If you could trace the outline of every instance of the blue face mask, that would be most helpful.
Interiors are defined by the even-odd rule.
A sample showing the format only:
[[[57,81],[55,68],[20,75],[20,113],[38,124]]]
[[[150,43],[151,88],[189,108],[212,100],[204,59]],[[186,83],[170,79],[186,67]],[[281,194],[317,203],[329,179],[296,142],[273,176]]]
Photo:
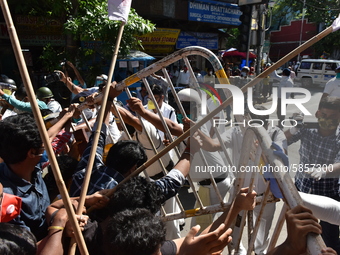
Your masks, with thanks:
[[[340,79],[340,73],[337,73],[336,75],[336,79]]]

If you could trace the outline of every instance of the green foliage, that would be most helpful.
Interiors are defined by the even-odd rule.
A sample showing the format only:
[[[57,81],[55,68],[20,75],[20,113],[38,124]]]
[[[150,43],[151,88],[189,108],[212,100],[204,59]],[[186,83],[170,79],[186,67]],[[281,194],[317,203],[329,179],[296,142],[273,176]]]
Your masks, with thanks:
[[[67,44],[64,50],[57,52],[60,49],[55,49],[47,44],[41,57],[47,69],[53,70],[55,67],[55,63],[59,63],[63,59],[76,60],[85,63],[89,60],[98,61],[98,56],[102,59],[111,59],[116,44],[116,40],[120,25],[120,21],[112,21],[108,19],[108,11],[107,0],[27,0],[23,1],[19,0],[9,0],[9,3],[17,14],[40,16],[60,20],[64,25],[64,33]],[[140,41],[136,39],[136,35],[142,35],[154,31],[155,25],[139,16],[134,9],[131,9],[128,22],[125,26],[120,46],[120,55],[127,55],[131,49],[138,49],[142,46]],[[94,48],[80,48],[80,41],[84,41],[97,42]]]
[[[115,46],[116,40],[120,25],[120,21],[112,21],[108,19],[107,8],[107,3],[103,2],[101,5],[97,5],[92,10],[88,9],[83,13],[75,17],[69,18],[65,24],[65,33],[71,34],[76,38],[86,41],[101,41],[101,44],[96,49],[102,56],[111,56]],[[128,22],[125,26],[121,44],[120,53],[123,55],[127,55],[131,49],[136,49],[141,46],[141,42],[136,39],[136,35],[140,35],[152,32],[155,27],[150,21],[144,19],[138,15],[134,9],[130,10]]]
[[[309,22],[314,22],[323,26],[322,30],[323,29],[331,25],[332,23],[337,17],[340,12],[339,0],[326,0],[322,1],[316,0],[305,0],[305,19],[308,19]],[[277,0],[273,12],[273,24],[277,24],[279,26],[273,28],[276,29],[281,25],[287,24],[291,20],[297,19],[301,19],[303,15],[303,10],[304,0]],[[336,32],[329,35],[317,43],[313,47],[316,55],[315,57],[321,56],[324,51],[330,53],[335,52],[339,48],[340,36],[340,32]]]
[[[236,48],[238,48],[239,42],[238,37],[240,33],[238,28],[230,28],[225,30],[225,31],[228,35],[228,39],[226,44],[225,49]]]

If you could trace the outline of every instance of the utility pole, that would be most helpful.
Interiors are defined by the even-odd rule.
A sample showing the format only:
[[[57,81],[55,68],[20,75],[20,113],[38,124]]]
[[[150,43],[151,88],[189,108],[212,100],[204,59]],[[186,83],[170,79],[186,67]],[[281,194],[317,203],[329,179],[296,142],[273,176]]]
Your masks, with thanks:
[[[265,6],[264,4],[260,4],[258,7],[258,23],[257,38],[256,42],[257,48],[256,69],[256,73],[257,75],[261,73],[261,69],[262,54],[264,41],[265,31],[265,16],[264,18],[265,10]]]
[[[306,0],[304,0],[303,5],[302,14],[302,18],[300,30],[300,34],[299,47],[302,44],[302,40],[303,28],[304,23],[305,11]],[[301,57],[299,52],[297,59],[297,61],[301,62]]]

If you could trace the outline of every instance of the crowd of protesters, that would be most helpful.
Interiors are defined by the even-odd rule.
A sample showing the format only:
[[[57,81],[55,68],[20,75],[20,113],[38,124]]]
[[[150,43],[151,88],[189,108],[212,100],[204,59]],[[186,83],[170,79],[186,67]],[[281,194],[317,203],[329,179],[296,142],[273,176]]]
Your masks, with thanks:
[[[95,85],[89,88],[76,70],[74,78],[62,71],[58,71],[62,80],[73,95],[71,104],[63,109],[54,98],[52,91],[47,86],[36,90],[36,100],[45,124],[49,140],[56,157],[62,177],[71,197],[72,205],[77,212],[89,161],[93,155],[93,163],[84,207],[76,218],[90,254],[148,255],[161,254],[220,254],[228,244],[233,245],[232,240],[240,230],[234,223],[242,210],[254,210],[257,218],[256,195],[264,192],[262,183],[255,186],[256,192],[242,187],[233,198],[227,195],[233,192],[235,175],[228,173],[214,173],[213,177],[225,203],[229,202],[229,207],[222,212],[214,214],[207,226],[194,225],[186,236],[181,238],[181,227],[185,223],[181,219],[164,223],[161,216],[162,206],[166,212],[175,213],[181,211],[175,196],[187,182],[188,174],[199,187],[206,190],[211,204],[218,204],[218,197],[211,191],[215,188],[208,173],[195,173],[196,166],[238,164],[242,148],[242,131],[237,127],[228,129],[221,125],[216,129],[209,121],[178,146],[165,154],[136,177],[128,177],[146,162],[201,119],[201,91],[194,88],[195,79],[191,77],[187,67],[183,66],[179,72],[176,67],[169,73],[172,83],[184,88],[178,92],[181,107],[168,94],[169,83],[159,72],[148,77],[148,84],[142,84],[136,95],[122,104],[116,100],[120,93],[104,74],[98,75]],[[3,109],[0,124],[0,181],[1,203],[0,254],[67,254],[69,241],[75,234],[70,223],[68,214],[58,189],[61,181],[55,178],[37,123],[32,114],[33,110],[25,89],[22,85],[13,93],[7,93],[0,89],[1,105]],[[340,139],[338,128],[340,120],[340,100],[326,95],[321,101],[316,116],[319,121],[319,128],[311,130],[292,128],[283,132],[279,127],[267,130],[282,158],[287,159],[287,145],[301,140],[300,159],[303,165],[321,165],[324,169],[311,169],[296,176],[296,185],[305,204],[290,209],[286,214],[288,234],[286,241],[272,251],[267,251],[268,237],[274,211],[268,205],[265,225],[260,231],[255,243],[255,254],[303,254],[307,248],[307,235],[311,232],[322,235],[328,248],[322,249],[321,254],[336,254],[340,252],[339,239],[340,207],[339,203]],[[226,66],[226,72],[231,84],[241,87],[252,79],[253,69],[246,66],[239,70]],[[194,71],[198,84],[214,85],[216,78],[212,69],[208,69],[204,77],[197,67]],[[207,94],[207,106],[210,111],[219,106],[217,95]],[[107,104],[103,105],[98,100],[106,86],[110,86]],[[291,70],[285,69],[280,81],[284,87],[290,79]],[[222,111],[213,118],[230,119],[231,108],[227,108],[227,118]],[[224,147],[231,152],[231,162],[227,162],[222,153]],[[269,92],[269,85],[264,81],[260,90],[263,95]],[[101,108],[105,108],[102,124],[96,121]],[[130,178],[112,194],[111,190],[126,178]],[[234,254],[247,254],[243,244]],[[100,124],[98,144],[93,144]],[[216,131],[221,134],[223,146],[217,138]],[[272,191],[277,198],[282,198],[282,193]],[[262,118],[249,114],[249,118]],[[77,69],[69,61],[68,66]],[[150,87],[151,94],[146,90],[146,86]]]

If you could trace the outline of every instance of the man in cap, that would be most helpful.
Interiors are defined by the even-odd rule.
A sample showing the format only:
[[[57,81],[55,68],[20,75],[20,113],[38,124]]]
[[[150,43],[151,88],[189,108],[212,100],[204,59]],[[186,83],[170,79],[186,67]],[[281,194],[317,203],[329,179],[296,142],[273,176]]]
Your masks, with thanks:
[[[61,112],[62,110],[62,108],[60,104],[53,98],[54,96],[51,90],[47,87],[42,87],[37,90],[36,95],[39,100],[45,102],[49,109],[50,110],[54,113],[57,112]]]

